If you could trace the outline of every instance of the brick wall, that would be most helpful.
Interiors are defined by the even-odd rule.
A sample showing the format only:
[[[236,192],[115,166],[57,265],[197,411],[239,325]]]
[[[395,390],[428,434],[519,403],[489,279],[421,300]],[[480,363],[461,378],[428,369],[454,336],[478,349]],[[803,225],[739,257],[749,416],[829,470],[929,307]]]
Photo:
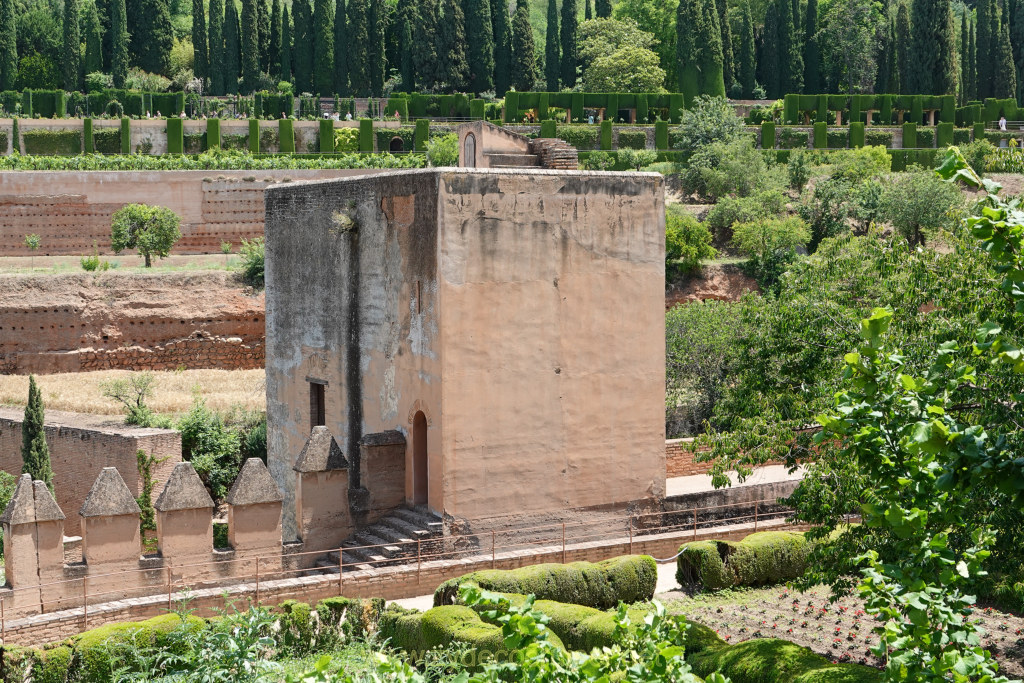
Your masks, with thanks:
[[[712,462],[695,462],[695,454],[692,450],[693,437],[683,439],[670,439],[665,441],[667,474],[668,478],[694,475],[699,474],[705,474],[710,470]],[[710,448],[701,446],[697,451],[706,453]]]
[[[154,499],[159,492],[175,464],[181,460],[181,439],[178,431],[129,427],[109,418],[56,411],[46,411],[46,436],[50,454],[55,496],[66,517],[64,525],[66,535],[77,535],[80,531],[80,519],[78,512],[95,480],[104,467],[116,467],[134,496],[142,492],[135,453],[140,449],[165,460],[154,467]],[[0,408],[0,469],[17,476],[22,471],[21,448],[21,424],[23,420],[23,409]]]

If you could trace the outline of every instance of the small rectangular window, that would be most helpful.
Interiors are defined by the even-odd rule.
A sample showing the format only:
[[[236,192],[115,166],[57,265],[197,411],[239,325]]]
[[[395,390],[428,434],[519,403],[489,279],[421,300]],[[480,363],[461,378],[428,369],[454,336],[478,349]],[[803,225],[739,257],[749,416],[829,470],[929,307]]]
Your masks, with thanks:
[[[325,413],[325,384],[310,382],[310,427],[322,426],[326,424]]]

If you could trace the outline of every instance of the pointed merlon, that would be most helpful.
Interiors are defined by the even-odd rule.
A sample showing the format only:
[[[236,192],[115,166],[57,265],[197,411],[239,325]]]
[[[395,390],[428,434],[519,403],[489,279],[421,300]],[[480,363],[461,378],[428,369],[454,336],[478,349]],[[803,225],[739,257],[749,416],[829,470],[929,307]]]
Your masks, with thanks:
[[[293,469],[298,472],[315,472],[344,469],[348,469],[348,463],[336,441],[326,426],[316,426],[312,430],[299,456]]]
[[[259,458],[248,458],[244,464],[226,498],[226,502],[233,506],[238,506],[265,503],[274,503],[283,501],[283,495],[266,466]]]
[[[56,521],[65,519],[65,515],[55,500],[47,485],[42,481],[37,480],[33,482],[36,522]]]
[[[0,518],[0,522],[7,525],[15,525],[35,522],[35,507],[32,478],[30,474],[22,474],[19,478],[13,495],[3,514]]]
[[[140,507],[115,467],[107,467],[102,469],[91,489],[79,513],[83,517],[115,516],[124,515],[139,515]]]
[[[405,437],[400,431],[394,430],[389,430],[383,432],[367,434],[362,437],[360,441],[360,445],[370,447],[375,447],[397,445],[405,445],[406,441]]]
[[[213,501],[190,462],[182,462],[176,464],[163,490],[154,506],[157,511],[163,512],[192,509],[213,508]]]

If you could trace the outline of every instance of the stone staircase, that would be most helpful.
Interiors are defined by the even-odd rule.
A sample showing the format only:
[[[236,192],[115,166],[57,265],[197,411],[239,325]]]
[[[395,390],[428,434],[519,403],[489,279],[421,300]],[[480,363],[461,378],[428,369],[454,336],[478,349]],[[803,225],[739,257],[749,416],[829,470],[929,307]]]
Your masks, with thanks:
[[[342,544],[342,558],[345,571],[362,570],[416,561],[418,551],[421,556],[439,553],[443,546],[443,529],[441,519],[423,505],[410,508],[399,508],[375,523],[360,530]],[[339,551],[333,551],[317,562],[317,566],[325,573],[337,574],[339,566]]]
[[[540,159],[537,154],[527,153],[486,153],[490,168],[520,168],[541,167]]]
[[[578,166],[578,150],[561,139],[538,138],[528,141],[527,151],[519,153],[503,152],[485,152],[490,168],[536,168],[566,170],[576,170]]]

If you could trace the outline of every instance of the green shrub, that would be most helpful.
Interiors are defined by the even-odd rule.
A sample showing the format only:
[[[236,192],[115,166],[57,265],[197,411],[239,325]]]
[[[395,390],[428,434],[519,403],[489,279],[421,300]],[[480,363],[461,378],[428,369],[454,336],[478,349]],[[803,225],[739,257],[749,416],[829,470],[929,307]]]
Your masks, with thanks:
[[[867,666],[834,663],[808,649],[784,640],[772,639],[754,639],[724,647],[712,648],[688,656],[688,661],[696,674],[704,676],[716,671],[721,673],[734,683],[876,683],[881,681],[881,672]]]
[[[447,645],[453,641],[467,644],[479,654],[485,652],[495,655],[507,651],[500,627],[483,621],[480,615],[472,608],[462,605],[444,605],[419,613],[390,608],[381,617],[379,634],[382,638],[387,639],[392,646],[421,656],[426,650]]]
[[[396,137],[400,138],[402,142],[402,151],[411,151],[414,147],[415,128],[383,128],[375,131],[377,149],[383,152],[389,151],[391,142]]]
[[[458,140],[457,134],[452,133],[432,138],[427,142],[426,155],[430,166],[435,167],[457,166],[459,157]]]
[[[717,252],[712,245],[712,236],[707,226],[696,219],[693,215],[676,205],[670,205],[666,211],[666,270],[689,273],[700,269],[702,261],[715,257]]]
[[[21,136],[25,153],[33,155],[76,155],[82,152],[82,136],[80,131],[74,130],[61,130],[55,131],[39,129],[24,131]]]
[[[788,127],[783,127],[777,130],[778,145],[780,149],[790,149],[807,148],[809,135],[807,131],[796,130]]]
[[[892,147],[895,134],[890,131],[885,131],[868,129],[865,130],[864,141],[865,146],[880,146],[888,148]]]
[[[853,182],[858,182],[887,173],[890,169],[891,159],[887,151],[883,147],[874,146],[839,151],[829,154],[827,158],[830,168],[830,178]]]
[[[916,135],[917,147],[922,148],[931,148],[935,146],[935,128],[918,128]]]
[[[902,149],[912,149],[918,147],[917,134],[917,125],[914,123],[904,123],[902,127],[903,133]]]
[[[709,212],[705,220],[708,227],[714,235],[717,243],[724,244],[732,240],[732,226],[738,222],[746,222],[778,215],[784,210],[786,198],[781,191],[775,189],[762,191],[748,197],[723,197]]]
[[[349,153],[358,152],[359,142],[359,132],[357,128],[349,127],[339,128],[334,130],[334,148],[336,153]]]
[[[661,151],[670,149],[668,126],[668,122],[660,120],[655,122],[655,149]]]
[[[172,211],[165,207],[140,204],[127,204],[112,214],[111,246],[115,254],[127,249],[136,249],[144,258],[145,267],[150,268],[152,257],[165,258],[180,236],[180,218]]]
[[[776,145],[776,127],[774,122],[765,122],[761,124],[761,143],[760,145],[762,149],[774,149]]]
[[[206,141],[207,139],[207,133],[186,133],[183,135],[184,149],[184,154],[199,154],[205,151],[207,147]]]
[[[119,128],[105,128],[95,129],[94,127],[93,138],[94,149],[96,153],[109,154],[113,155],[120,154],[121,150],[121,133]]]
[[[66,645],[62,645],[55,648],[43,651],[40,659],[33,667],[33,683],[65,683],[68,679],[69,670],[72,660],[72,649]]]
[[[184,151],[184,121],[180,118],[175,117],[167,119],[166,124],[167,152],[170,154],[182,154]]]
[[[456,601],[460,583],[472,582],[485,589],[506,593],[531,594],[542,599],[606,609],[616,606],[619,602],[632,603],[652,599],[657,577],[657,564],[648,556],[623,556],[596,563],[578,562],[567,564],[543,564],[512,570],[483,570],[444,582],[434,591],[434,605],[449,605]]]
[[[598,139],[598,131],[592,126],[566,125],[559,126],[556,132],[556,137],[581,150],[592,150],[597,147]]]
[[[239,268],[242,280],[250,286],[262,289],[264,285],[265,245],[263,237],[257,237],[251,240],[242,239],[240,250],[241,259]]]
[[[620,130],[618,137],[617,149],[646,149],[647,143],[647,135],[645,131],[641,130]]]
[[[803,534],[795,532],[758,532],[738,542],[720,541],[700,541],[682,545],[677,563],[677,581],[682,585],[700,585],[708,589],[716,590],[737,586],[755,586],[772,584],[797,578],[803,574],[806,568],[807,557],[812,547]]]
[[[196,397],[190,410],[179,422],[177,426],[181,433],[182,453],[184,459],[189,460],[215,500],[222,500],[236,477],[241,466],[240,453],[240,440],[237,431],[226,425],[222,416],[206,407],[204,399]]]
[[[206,621],[198,617],[189,616],[184,619],[176,614],[166,614],[144,621],[109,624],[86,632],[78,636],[73,642],[76,666],[76,680],[82,683],[107,683],[114,679],[114,670],[122,658],[133,658],[140,648],[153,646],[173,648],[172,634],[188,631],[194,632],[204,629]]]
[[[811,168],[806,155],[802,150],[797,150],[790,154],[787,162],[787,175],[790,188],[795,190],[800,193],[809,180],[811,175]]]
[[[604,151],[593,151],[581,157],[581,164],[584,170],[601,171],[605,171],[612,170],[616,163],[616,159],[612,153]]]
[[[827,148],[832,149],[844,149],[848,147],[849,134],[847,130],[838,129],[840,130],[827,130],[826,139]]]
[[[967,128],[954,128],[953,133],[953,144],[958,145],[968,145],[971,141],[971,131]]]

